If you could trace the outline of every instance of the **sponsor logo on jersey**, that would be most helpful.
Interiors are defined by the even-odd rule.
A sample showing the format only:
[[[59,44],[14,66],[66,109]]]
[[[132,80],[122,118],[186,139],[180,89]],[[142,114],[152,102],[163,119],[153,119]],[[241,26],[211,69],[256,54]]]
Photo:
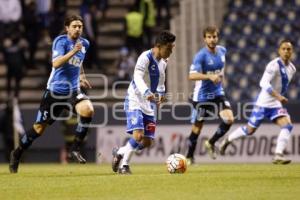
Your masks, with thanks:
[[[217,70],[211,71],[207,71],[206,74],[217,74],[221,73],[221,70],[219,69]]]
[[[69,59],[68,63],[71,65],[78,67],[80,67],[82,63],[82,60],[81,62],[80,58],[74,56],[70,59]]]
[[[154,71],[156,67],[157,66],[153,65],[149,68],[152,68],[150,69]]]

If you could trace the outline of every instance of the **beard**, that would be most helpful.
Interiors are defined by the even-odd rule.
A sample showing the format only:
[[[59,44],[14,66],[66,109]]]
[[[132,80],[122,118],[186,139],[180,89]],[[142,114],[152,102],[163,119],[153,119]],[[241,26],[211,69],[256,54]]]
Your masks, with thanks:
[[[207,45],[209,48],[214,49],[216,47],[216,43],[211,43]]]

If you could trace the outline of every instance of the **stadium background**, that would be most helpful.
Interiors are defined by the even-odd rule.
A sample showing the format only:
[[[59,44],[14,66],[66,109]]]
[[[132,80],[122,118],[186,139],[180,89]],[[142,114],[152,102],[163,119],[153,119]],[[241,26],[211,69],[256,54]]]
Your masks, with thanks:
[[[210,1],[200,0],[182,0],[180,1],[172,1],[172,17],[169,28],[177,35],[176,47],[169,64],[167,82],[167,90],[170,95],[169,104],[180,104],[175,108],[179,116],[183,116],[184,120],[177,120],[168,112],[163,113],[162,120],[159,120],[159,125],[166,125],[172,128],[174,124],[184,126],[189,125],[189,108],[187,104],[192,90],[192,85],[187,79],[190,64],[194,54],[202,44],[202,28],[209,24],[217,24],[220,28],[220,43],[228,49],[226,71],[227,81],[225,85],[227,94],[236,113],[239,103],[245,103],[254,99],[259,90],[258,83],[267,62],[276,56],[277,43],[281,38],[288,37],[295,43],[295,53],[294,62],[297,68],[300,62],[299,52],[300,18],[300,0],[285,1],[281,0],[268,1],[260,0],[249,1],[235,0],[214,0]],[[99,21],[97,43],[98,49],[97,54],[102,70],[95,68],[86,70],[86,73],[91,74],[89,79],[93,85],[93,90],[89,91],[90,95],[98,96],[102,98],[96,98],[92,101],[98,103],[94,122],[103,122],[106,118],[109,126],[121,125],[125,126],[125,121],[113,119],[112,110],[116,104],[122,102],[122,98],[114,98],[124,96],[126,89],[116,86],[113,81],[118,70],[112,66],[118,56],[119,50],[124,44],[124,40],[122,36],[122,20],[128,8],[133,2],[132,0],[110,0],[106,19]],[[46,72],[43,62],[49,48],[41,43],[36,54],[38,68],[28,70],[26,76],[22,82],[19,103],[23,117],[25,128],[29,128],[35,118],[39,101],[45,86]],[[44,136],[35,142],[24,158],[25,162],[59,162],[59,150],[63,145],[63,137],[61,133],[61,123],[56,123],[46,131]],[[290,100],[288,108],[294,122],[298,124],[300,120],[298,115],[300,94],[298,88],[300,83],[299,71],[290,86],[288,96]],[[92,128],[87,143],[87,155],[90,162],[96,161],[100,155],[96,152],[97,128]],[[5,69],[2,55],[0,70],[0,91],[1,113],[4,107],[6,97],[5,88]],[[67,0],[68,12],[78,12],[81,1],[77,0]],[[3,145],[0,141],[0,161],[3,162]],[[295,146],[299,147],[300,141],[298,140],[299,128],[295,129],[297,136]],[[94,74],[106,74],[107,79],[100,78]],[[172,105],[165,105],[166,109],[172,109]],[[157,27],[154,31],[159,31],[162,27]],[[245,122],[244,118],[236,123]],[[299,155],[299,149],[293,153]],[[101,127],[97,130],[105,129],[108,127]],[[201,163],[201,156],[197,160]],[[268,128],[262,130],[268,132]],[[214,125],[214,120],[210,124]],[[107,109],[104,105],[108,105]]]

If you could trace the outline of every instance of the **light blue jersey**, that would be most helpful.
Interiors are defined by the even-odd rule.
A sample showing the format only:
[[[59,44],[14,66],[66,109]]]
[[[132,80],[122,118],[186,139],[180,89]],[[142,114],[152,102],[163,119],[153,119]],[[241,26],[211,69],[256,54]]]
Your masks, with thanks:
[[[225,65],[225,60],[226,48],[222,46],[217,46],[216,49],[216,53],[213,53],[208,50],[207,47],[202,48],[195,56],[193,62],[193,63],[190,68],[190,73],[216,74],[223,73],[223,69]],[[200,81],[196,81],[193,96],[193,101],[196,102],[205,102],[205,101],[214,99],[218,96],[223,96],[225,95],[224,90],[222,86],[222,83],[214,84],[212,81],[208,80],[198,80]]]
[[[54,92],[58,94],[67,95],[79,90],[80,84],[79,85],[80,72],[80,68],[82,64],[85,57],[86,52],[89,46],[89,41],[84,38],[80,37],[79,39],[82,44],[82,49],[75,54],[72,58],[70,58],[68,62],[57,68],[53,68],[47,84],[47,89]],[[52,61],[53,61],[60,56],[63,56],[73,49],[76,42],[72,40],[66,35],[61,35],[56,37],[53,43],[52,48]]]

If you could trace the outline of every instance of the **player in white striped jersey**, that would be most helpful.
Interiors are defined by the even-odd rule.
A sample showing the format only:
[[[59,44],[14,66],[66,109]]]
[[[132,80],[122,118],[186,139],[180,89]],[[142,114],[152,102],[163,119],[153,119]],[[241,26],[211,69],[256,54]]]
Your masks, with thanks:
[[[134,152],[143,148],[151,146],[155,133],[156,121],[154,115],[154,111],[157,105],[158,105],[164,100],[165,86],[164,84],[165,80],[165,72],[167,64],[166,59],[171,55],[176,37],[171,33],[167,31],[163,31],[157,37],[154,48],[144,52],[140,55],[137,61],[134,72],[133,79],[129,86],[126,98],[125,99],[124,108],[126,112],[127,122],[127,133],[131,134],[132,136],[124,146],[120,148],[113,148],[113,157],[112,168],[114,172],[118,172],[121,174],[130,174],[129,162]],[[154,95],[158,93],[158,100]]]
[[[292,132],[293,126],[287,110],[282,106],[289,101],[284,95],[287,93],[288,85],[296,71],[295,67],[291,61],[291,57],[293,52],[293,44],[288,40],[284,40],[280,42],[278,52],[280,56],[268,63],[260,83],[261,90],[256,101],[250,117],[247,126],[241,127],[232,132],[225,140],[223,140],[220,146],[220,154],[225,154],[226,147],[235,140],[242,137],[252,135],[260,125],[264,118],[268,118],[279,126],[280,126],[281,130],[277,140],[277,143],[275,151],[275,156],[273,159],[273,164],[287,164],[292,161],[284,157],[284,152]]]

